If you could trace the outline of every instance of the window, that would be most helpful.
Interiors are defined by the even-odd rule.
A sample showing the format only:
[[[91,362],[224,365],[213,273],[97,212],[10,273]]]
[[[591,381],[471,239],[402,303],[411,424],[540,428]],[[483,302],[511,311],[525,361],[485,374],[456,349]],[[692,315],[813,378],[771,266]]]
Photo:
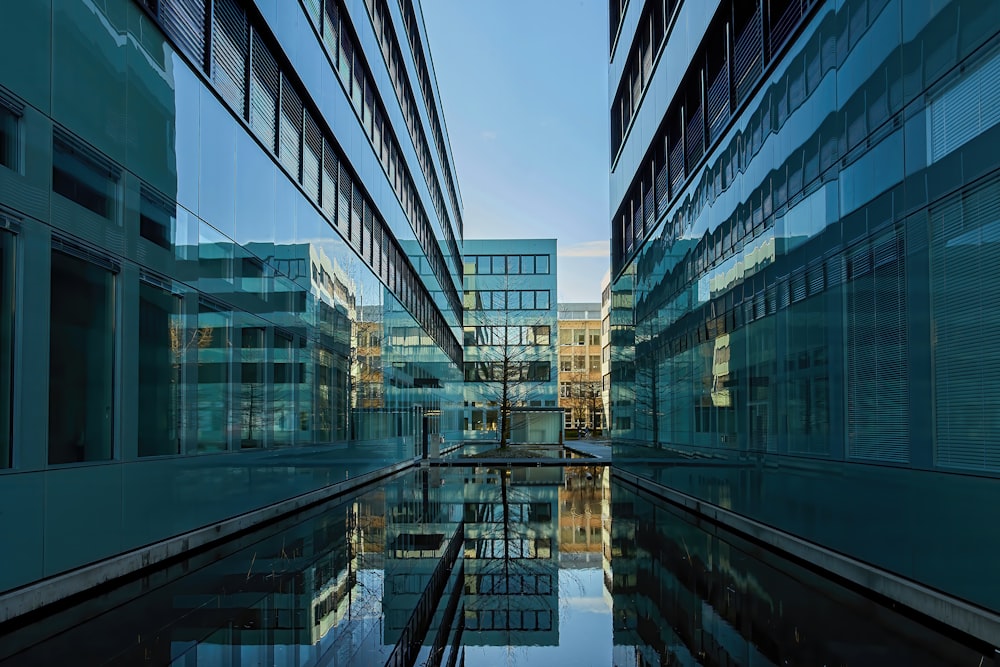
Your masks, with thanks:
[[[550,364],[547,362],[531,362],[528,369],[529,373],[528,381],[540,381],[544,382],[550,380]]]
[[[560,385],[560,394],[559,394],[561,398],[571,398],[571,384],[568,382],[561,382]]]
[[[55,133],[53,143],[53,191],[111,221],[118,220],[117,211],[119,172],[118,168],[95,152],[61,133]]]
[[[13,358],[12,354],[14,301],[13,262],[15,236],[0,230],[0,468],[11,467],[11,433],[12,368]],[[0,225],[5,220],[0,214]]]
[[[140,190],[140,236],[169,251],[172,246],[173,233],[175,228],[175,209],[166,200],[149,189],[143,186]]]
[[[19,126],[20,114],[13,109],[4,104],[0,98],[0,165],[18,171],[19,163]]]
[[[600,355],[589,355],[589,372],[600,372],[601,364]]]
[[[520,266],[519,256],[508,256],[507,259],[507,264],[506,268],[508,274],[517,274],[521,273]]]
[[[584,345],[586,341],[584,329],[573,329],[573,340],[576,345]]]
[[[251,128],[271,151],[276,151],[277,104],[279,97],[279,71],[275,61],[258,33],[254,30],[252,45],[252,63],[250,83],[250,116],[249,120]]]
[[[212,451],[222,451],[228,449],[230,398],[230,364],[232,353],[230,334],[231,312],[203,301],[199,306],[197,340],[197,448],[199,452]]]
[[[521,273],[526,274],[535,274],[535,257],[532,255],[527,255],[520,258],[521,269]]]
[[[263,447],[270,413],[270,398],[267,388],[267,370],[264,358],[266,332],[263,327],[243,327],[240,332],[241,345],[240,356],[240,424],[241,430],[240,449]]]
[[[183,390],[180,381],[180,370],[188,343],[197,337],[197,331],[187,333],[182,326],[180,298],[162,287],[143,280],[139,283],[138,366],[138,455],[142,457],[180,453],[180,419]]]
[[[114,332],[114,294],[115,276],[109,265],[103,265],[54,249],[52,253],[51,275],[48,433],[48,459],[50,464],[108,460],[112,458],[113,422]]]
[[[593,346],[599,346],[601,343],[601,335],[599,330],[589,329],[588,334],[589,344]]]
[[[546,325],[531,326],[530,338],[530,342],[536,345],[550,345],[550,327]]]
[[[573,371],[580,371],[585,370],[586,366],[586,355],[573,355]]]
[[[547,310],[550,308],[549,301],[549,290],[540,290],[535,292],[535,309],[543,310]]]
[[[536,273],[541,274],[549,274],[549,256],[545,255],[539,255],[535,257]]]
[[[572,372],[572,362],[570,356],[561,356],[560,359],[560,372]]]

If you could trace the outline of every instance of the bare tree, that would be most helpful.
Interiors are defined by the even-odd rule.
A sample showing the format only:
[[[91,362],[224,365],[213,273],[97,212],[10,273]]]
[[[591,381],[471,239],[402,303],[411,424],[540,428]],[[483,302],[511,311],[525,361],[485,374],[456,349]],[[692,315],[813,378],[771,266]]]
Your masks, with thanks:
[[[595,373],[586,369],[580,369],[561,374],[561,393],[560,402],[561,406],[570,410],[572,423],[576,425],[582,425],[589,428],[593,428],[596,415],[600,412],[602,406],[601,399],[601,382],[599,378],[599,371]]]
[[[476,345],[479,351],[477,360],[472,362],[472,374],[467,374],[466,381],[478,383],[478,393],[498,404],[500,445],[505,446],[510,440],[510,415],[513,408],[526,405],[533,396],[540,395],[543,386],[550,381],[552,372],[551,359],[539,359],[538,349],[551,345],[551,328],[539,318],[532,319],[530,324],[521,324],[522,318],[513,318],[510,311],[504,310],[499,321],[476,327]]]

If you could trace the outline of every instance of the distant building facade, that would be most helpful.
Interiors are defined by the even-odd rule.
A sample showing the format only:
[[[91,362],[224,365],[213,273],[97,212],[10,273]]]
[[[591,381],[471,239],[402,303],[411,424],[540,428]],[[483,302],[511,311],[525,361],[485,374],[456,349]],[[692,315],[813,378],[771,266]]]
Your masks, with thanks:
[[[566,429],[587,429],[593,430],[602,428],[601,387],[601,304],[594,302],[570,302],[558,304],[559,335],[558,339],[559,351],[559,405],[564,409]]]
[[[6,7],[0,26],[0,495],[28,511],[0,515],[0,531],[19,540],[0,568],[0,594],[257,511],[347,480],[412,462],[427,431],[460,438],[462,413],[461,205],[417,2],[253,2],[242,0],[127,0],[110,3],[39,0]]]
[[[980,530],[994,521],[1000,498],[1000,387],[991,369],[1000,366],[997,263],[1000,161],[994,148],[1000,140],[1000,4],[968,0],[922,3],[893,0],[855,2],[615,0],[610,15],[612,306],[612,404],[615,465],[872,567],[876,571],[940,591],[945,599],[1000,612],[1000,582],[967,575],[988,565],[976,555],[1000,550],[1000,536]],[[972,614],[951,620],[970,632]],[[659,466],[655,460],[684,460],[684,466]]]
[[[601,283],[601,391],[602,413],[602,428],[606,436],[612,422],[611,411],[611,275],[609,270],[603,277]]]
[[[556,239],[485,240],[469,238],[465,241],[464,288],[464,326],[465,432],[469,438],[492,438],[497,435],[504,374],[508,379],[510,400],[514,406],[556,407],[558,398],[556,362],[557,320],[556,311],[557,286]]]

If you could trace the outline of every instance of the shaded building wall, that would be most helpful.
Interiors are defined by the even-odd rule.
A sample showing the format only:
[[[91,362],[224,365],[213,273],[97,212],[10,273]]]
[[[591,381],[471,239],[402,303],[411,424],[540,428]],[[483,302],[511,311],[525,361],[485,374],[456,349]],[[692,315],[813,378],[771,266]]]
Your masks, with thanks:
[[[27,511],[2,515],[0,529],[18,540],[0,575],[2,592],[416,457],[426,411],[456,429],[462,413],[460,262],[461,214],[438,174],[453,175],[446,145],[403,120],[419,108],[437,107],[433,83],[412,81],[396,64],[424,36],[382,5],[184,0],[88,2],[35,0],[7,9],[0,30],[0,414],[0,498]],[[364,404],[362,390],[381,396],[379,405]]]
[[[615,462],[690,494],[990,609],[1000,609],[1000,587],[975,577],[966,555],[994,551],[1000,543],[980,528],[992,522],[1000,492],[1000,444],[994,424],[1000,405],[990,370],[997,362],[994,278],[995,212],[1000,204],[1000,165],[990,148],[997,138],[998,8],[990,3],[951,1],[932,6],[889,0],[797,3],[772,0],[759,3],[630,3],[612,46],[612,396]],[[656,466],[653,459],[673,459],[678,465]]]

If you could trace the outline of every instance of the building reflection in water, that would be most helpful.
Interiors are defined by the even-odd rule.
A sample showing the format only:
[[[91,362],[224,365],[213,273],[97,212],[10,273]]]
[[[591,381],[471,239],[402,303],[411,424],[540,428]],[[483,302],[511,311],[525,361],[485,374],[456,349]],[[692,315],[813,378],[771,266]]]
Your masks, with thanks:
[[[201,554],[45,619],[0,633],[0,663],[22,665],[60,664],[71,656],[87,655],[92,664],[267,665],[449,665],[509,662],[594,665],[757,664],[995,664],[992,652],[941,634],[756,545],[688,515],[655,496],[616,479],[602,466],[424,468],[389,479],[371,490],[307,511],[295,524],[280,524]]]

